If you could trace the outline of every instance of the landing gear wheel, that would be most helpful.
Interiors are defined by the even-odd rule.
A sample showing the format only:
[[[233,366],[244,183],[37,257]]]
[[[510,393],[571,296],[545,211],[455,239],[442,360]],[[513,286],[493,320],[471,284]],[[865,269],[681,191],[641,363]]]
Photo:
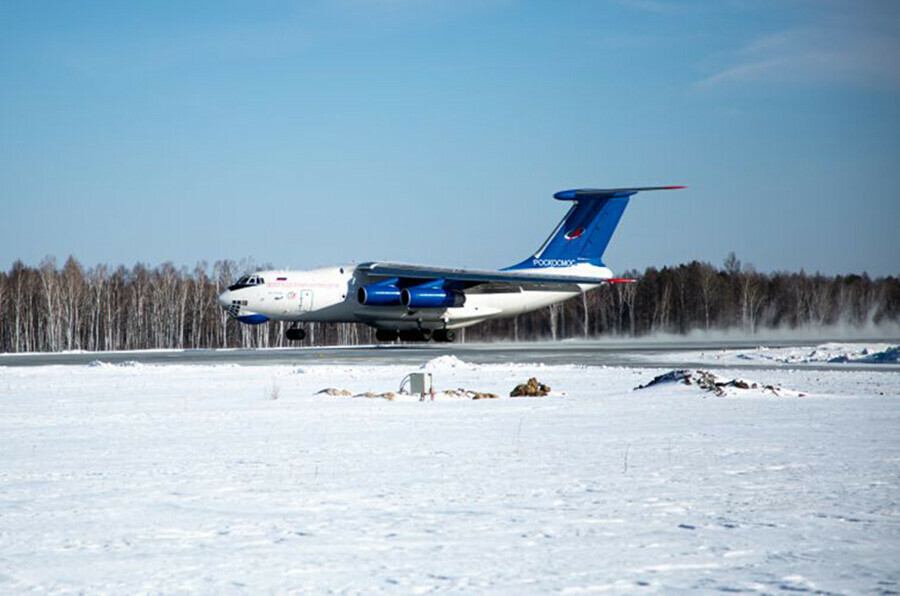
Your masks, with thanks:
[[[306,335],[305,331],[300,328],[288,328],[285,333],[286,338],[291,341],[300,341],[304,339]]]
[[[399,332],[399,337],[402,341],[413,342],[426,342],[431,340],[432,334],[431,330],[425,329],[419,329],[417,330],[404,330]]]
[[[439,342],[445,343],[449,343],[455,341],[457,335],[455,330],[447,329],[439,329],[434,331],[433,336],[434,341]]]
[[[397,340],[399,336],[399,332],[397,330],[385,329],[377,329],[375,335],[377,341],[393,341]]]

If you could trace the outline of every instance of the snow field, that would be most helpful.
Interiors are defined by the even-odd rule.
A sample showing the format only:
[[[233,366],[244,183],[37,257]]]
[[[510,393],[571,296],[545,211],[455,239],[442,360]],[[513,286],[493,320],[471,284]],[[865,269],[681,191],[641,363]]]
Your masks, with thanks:
[[[806,397],[776,397],[761,393],[719,398],[682,386],[630,391],[660,373],[659,369],[471,364],[445,359],[429,363],[438,390],[462,387],[501,394],[498,400],[397,401],[312,395],[329,385],[357,392],[394,390],[413,366],[123,366],[0,368],[0,592],[60,592],[236,592],[309,591],[416,593],[435,591],[525,593],[548,591],[799,590],[840,592],[900,590],[900,374],[847,371],[716,371],[727,378],[742,376],[807,393]],[[565,397],[506,399],[511,387],[534,375]]]
[[[687,358],[700,362],[722,365],[749,364],[778,365],[827,364],[878,364],[900,373],[900,345],[888,343],[831,343],[793,347],[770,347],[762,346],[755,349],[730,349],[684,352],[672,352],[665,354],[653,354],[652,359],[670,361]]]

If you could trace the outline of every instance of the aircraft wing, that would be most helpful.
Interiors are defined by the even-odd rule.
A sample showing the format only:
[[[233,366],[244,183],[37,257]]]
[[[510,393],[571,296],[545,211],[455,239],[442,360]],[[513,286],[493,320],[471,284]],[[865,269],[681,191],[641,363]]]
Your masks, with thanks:
[[[441,279],[467,287],[488,283],[533,284],[547,284],[556,285],[622,283],[627,283],[635,280],[613,278],[609,279],[594,277],[532,273],[521,273],[513,270],[499,271],[447,268],[390,263],[373,262],[360,264],[356,270],[372,276],[390,278],[398,278],[408,281],[424,282]]]

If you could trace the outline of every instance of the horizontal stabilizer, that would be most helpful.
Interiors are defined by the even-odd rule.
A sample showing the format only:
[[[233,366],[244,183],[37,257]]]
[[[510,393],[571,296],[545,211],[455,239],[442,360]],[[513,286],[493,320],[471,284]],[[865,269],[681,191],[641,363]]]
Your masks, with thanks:
[[[598,199],[616,197],[627,197],[641,191],[685,189],[687,186],[679,185],[674,186],[642,187],[607,189],[575,189],[560,191],[554,194],[554,198],[558,200],[577,200]]]

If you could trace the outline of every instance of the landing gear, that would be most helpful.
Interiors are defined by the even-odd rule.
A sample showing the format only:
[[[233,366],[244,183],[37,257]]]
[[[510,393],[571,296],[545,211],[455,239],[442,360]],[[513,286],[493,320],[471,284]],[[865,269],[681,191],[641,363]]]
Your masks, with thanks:
[[[383,329],[377,329],[375,335],[377,341],[396,341],[399,337],[399,333],[397,330]]]
[[[439,329],[434,331],[432,336],[434,341],[438,342],[449,343],[455,341],[457,335],[455,330],[449,329]]]
[[[385,329],[377,329],[375,335],[377,341],[390,342],[398,340],[406,342],[427,342],[433,339],[437,342],[449,343],[456,339],[456,333],[454,330],[442,329],[435,330],[423,329],[399,330]]]
[[[417,329],[415,330],[403,330],[399,332],[399,337],[402,341],[413,342],[427,342],[431,340],[432,336],[432,332],[427,329]]]
[[[288,328],[285,333],[286,338],[291,341],[300,341],[304,339],[306,335],[305,331],[300,328]]]

